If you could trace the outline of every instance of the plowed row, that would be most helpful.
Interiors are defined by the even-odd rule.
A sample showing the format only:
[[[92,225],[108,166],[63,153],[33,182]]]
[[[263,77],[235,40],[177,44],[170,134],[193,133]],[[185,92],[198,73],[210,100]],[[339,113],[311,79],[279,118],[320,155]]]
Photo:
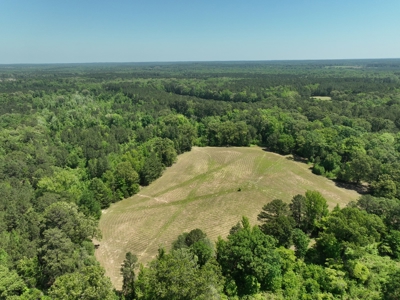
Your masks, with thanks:
[[[225,237],[231,227],[239,221],[243,215],[249,217],[252,224],[257,224],[257,216],[263,205],[276,198],[289,202],[294,195],[303,193],[307,190],[319,190],[326,198],[332,208],[337,204],[344,206],[347,202],[357,199],[359,195],[354,191],[339,188],[331,181],[311,173],[308,165],[292,161],[283,156],[263,151],[259,148],[202,148],[194,147],[192,151],[179,156],[177,163],[165,171],[164,175],[149,186],[142,189],[139,194],[112,205],[101,217],[100,226],[103,236],[99,247],[96,251],[96,257],[105,268],[115,287],[120,289],[122,282],[119,270],[126,252],[130,251],[138,256],[140,262],[145,263],[154,258],[159,247],[169,248],[173,240],[184,231],[200,228],[214,241],[219,236]]]

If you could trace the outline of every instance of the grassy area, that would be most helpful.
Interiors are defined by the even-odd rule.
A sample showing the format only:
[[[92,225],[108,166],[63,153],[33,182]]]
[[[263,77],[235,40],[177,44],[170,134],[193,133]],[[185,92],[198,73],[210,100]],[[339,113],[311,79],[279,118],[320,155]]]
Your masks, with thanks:
[[[226,237],[229,231],[245,214],[253,224],[257,224],[257,216],[263,205],[276,198],[289,202],[294,195],[303,194],[307,190],[319,190],[328,201],[331,208],[338,204],[342,206],[360,196],[354,191],[337,187],[333,182],[323,177],[312,174],[308,165],[288,159],[287,157],[264,151],[259,147],[245,148],[231,148],[194,147],[192,151],[179,156],[177,163],[165,171],[164,175],[149,186],[142,189],[139,194],[114,204],[104,212],[100,222],[100,226],[103,236],[100,246],[96,251],[96,257],[105,268],[114,285],[118,288],[122,286],[122,279],[118,271],[126,253],[130,251],[138,256],[140,262],[145,263],[154,258],[159,247],[169,248],[173,240],[184,231],[200,228],[214,241],[219,236]]]
[[[314,97],[310,97],[313,99],[327,101],[332,100],[330,96],[312,96]]]

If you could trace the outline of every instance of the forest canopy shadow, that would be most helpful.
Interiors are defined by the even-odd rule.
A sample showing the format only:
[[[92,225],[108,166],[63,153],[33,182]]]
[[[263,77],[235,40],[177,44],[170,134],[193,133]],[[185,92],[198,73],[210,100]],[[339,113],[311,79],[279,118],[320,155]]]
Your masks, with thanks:
[[[353,190],[362,195],[368,193],[368,187],[367,185],[352,183],[348,183],[336,180],[333,180],[333,181],[337,187],[343,188],[349,190]]]

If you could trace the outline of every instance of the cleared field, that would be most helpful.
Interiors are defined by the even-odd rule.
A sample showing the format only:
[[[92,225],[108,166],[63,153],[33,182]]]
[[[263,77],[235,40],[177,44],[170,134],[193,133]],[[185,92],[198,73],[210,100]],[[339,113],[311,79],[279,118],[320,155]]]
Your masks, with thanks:
[[[330,96],[312,96],[314,97],[310,97],[313,99],[327,101],[332,100]]]
[[[252,224],[257,224],[257,216],[263,205],[276,198],[289,202],[294,195],[303,194],[307,190],[318,190],[329,202],[331,208],[338,204],[342,207],[348,202],[359,197],[356,191],[338,188],[331,180],[312,174],[308,165],[290,160],[287,157],[264,151],[259,147],[245,148],[231,148],[194,147],[192,151],[179,156],[177,163],[165,171],[164,175],[149,186],[142,189],[139,194],[112,205],[109,209],[104,211],[100,221],[100,226],[103,236],[100,246],[96,251],[96,257],[105,268],[115,287],[120,289],[122,281],[119,271],[126,252],[130,251],[138,256],[140,262],[145,263],[154,258],[159,247],[169,248],[173,240],[183,232],[198,228],[202,229],[213,241],[219,236],[226,237],[231,227],[239,221],[243,215],[249,217]]]

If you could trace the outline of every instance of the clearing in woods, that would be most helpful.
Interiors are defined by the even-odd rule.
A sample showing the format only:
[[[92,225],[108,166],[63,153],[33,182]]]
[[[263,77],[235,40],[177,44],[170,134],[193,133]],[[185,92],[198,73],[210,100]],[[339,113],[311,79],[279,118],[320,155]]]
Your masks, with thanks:
[[[159,247],[169,248],[178,235],[196,228],[202,229],[214,242],[218,236],[226,237],[231,227],[241,220],[241,216],[247,216],[253,225],[257,223],[257,215],[261,210],[263,205],[276,198],[289,202],[295,194],[303,194],[307,190],[318,190],[328,201],[331,209],[337,204],[342,207],[350,201],[359,198],[356,191],[338,188],[333,182],[323,177],[312,174],[308,165],[290,160],[284,156],[264,151],[259,147],[243,148],[234,148],[193,147],[192,151],[179,156],[177,162],[165,171],[164,175],[132,197],[114,204],[108,209],[104,211],[100,221],[100,226],[103,236],[95,256],[105,268],[115,287],[119,290],[123,284],[119,269],[126,253],[130,251],[138,256],[139,262],[146,263],[155,257]]]
[[[317,100],[324,100],[322,101],[332,100],[330,96],[313,96],[310,98]]]

